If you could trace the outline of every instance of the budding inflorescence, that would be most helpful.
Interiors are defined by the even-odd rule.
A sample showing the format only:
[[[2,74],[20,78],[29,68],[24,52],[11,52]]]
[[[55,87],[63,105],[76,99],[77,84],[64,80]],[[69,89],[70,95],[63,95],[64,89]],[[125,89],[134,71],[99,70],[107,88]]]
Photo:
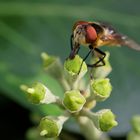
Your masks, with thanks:
[[[99,110],[98,112],[92,112],[91,109],[93,109],[98,101],[102,101],[106,100],[111,95],[112,87],[109,79],[105,78],[108,74],[110,72],[108,68],[111,67],[108,61],[109,53],[105,60],[107,64],[101,68],[102,70],[100,71],[100,68],[96,68],[92,71],[92,76],[93,74],[94,79],[90,79],[88,84],[85,79],[87,71],[87,65],[79,55],[77,55],[72,59],[67,59],[64,64],[64,69],[59,59],[59,58],[49,55],[45,53],[42,53],[43,64],[46,72],[55,78],[61,84],[64,91],[64,96],[61,98],[55,95],[47,86],[43,84],[38,82],[30,86],[22,85],[21,89],[26,92],[30,101],[35,104],[54,104],[60,107],[65,112],[63,115],[55,116],[47,116],[41,119],[39,127],[40,135],[49,138],[58,137],[63,127],[63,125],[71,116],[75,117],[78,123],[82,122],[81,120],[85,117],[93,123],[92,127],[94,127],[100,131],[108,131],[118,124],[115,120],[115,116],[110,109]],[[87,129],[87,124],[86,127]]]

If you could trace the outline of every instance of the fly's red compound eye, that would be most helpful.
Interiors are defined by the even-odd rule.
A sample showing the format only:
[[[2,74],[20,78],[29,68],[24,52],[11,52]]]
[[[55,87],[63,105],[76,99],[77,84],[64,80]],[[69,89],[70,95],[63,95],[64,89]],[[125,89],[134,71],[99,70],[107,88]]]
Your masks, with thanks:
[[[89,25],[89,26],[86,27],[86,42],[89,43],[93,43],[97,38],[97,34],[95,29],[93,28],[95,27],[93,27]]]

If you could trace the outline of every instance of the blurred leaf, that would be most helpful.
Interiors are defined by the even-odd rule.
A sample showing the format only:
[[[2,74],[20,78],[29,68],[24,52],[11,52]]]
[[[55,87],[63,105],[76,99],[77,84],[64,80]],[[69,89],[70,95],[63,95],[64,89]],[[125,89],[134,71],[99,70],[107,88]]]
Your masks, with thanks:
[[[112,23],[119,31],[131,37],[140,43],[139,39],[140,21],[140,7],[139,9],[140,1],[138,0],[123,0],[120,2],[112,0],[98,1],[100,0],[90,0],[87,2],[81,0],[81,2],[72,0],[68,2],[63,0],[59,1],[53,0],[46,2],[35,3],[34,0],[30,1],[26,1],[19,0],[23,3],[17,2],[0,2],[0,15],[1,19],[0,24],[0,87],[4,92],[5,94],[26,107],[39,112],[42,114],[46,113],[52,113],[56,114],[59,113],[59,109],[49,109],[51,107],[31,105],[19,89],[19,85],[24,83],[28,84],[37,80],[46,84],[56,94],[62,96],[63,92],[60,85],[53,79],[42,72],[41,68],[40,54],[42,51],[46,51],[51,54],[59,56],[64,60],[68,55],[70,50],[69,41],[69,37],[71,33],[72,24],[77,20],[87,20],[91,21],[96,20],[104,21]],[[117,115],[119,123],[117,128],[113,129],[112,134],[118,135],[124,134],[129,128],[129,119],[135,114],[139,114],[140,112],[138,108],[140,105],[139,98],[140,100],[140,85],[139,87],[140,79],[140,64],[139,62],[140,56],[139,52],[134,51],[124,47],[120,48],[103,48],[106,50],[108,49],[111,53],[111,62],[113,70],[110,76],[113,87],[113,91],[111,97],[106,101],[97,105],[97,109],[104,108],[111,108]],[[81,53],[81,57],[85,55],[86,50]]]
[[[19,102],[26,107],[30,108],[33,112],[33,110],[37,110],[42,114],[50,113],[57,114],[58,114],[59,110],[58,108],[51,105],[48,107],[44,106],[46,105],[35,106],[37,105],[32,105],[28,103],[27,99],[23,93],[19,90],[20,85],[25,83],[28,84],[36,81],[40,81],[44,83],[45,85],[47,82],[47,86],[51,89],[51,87],[53,92],[60,96],[62,96],[63,91],[62,90],[56,81],[49,77],[44,73],[41,70],[41,62],[39,59],[40,55],[37,56],[39,61],[40,61],[40,64],[35,62],[34,59],[36,59],[34,55],[34,50],[35,44],[34,46],[27,40],[19,34],[14,30],[4,23],[0,21],[0,35],[5,39],[9,41],[9,43],[14,43],[12,44],[8,44],[5,49],[1,48],[2,51],[0,52],[1,57],[0,70],[1,75],[0,84],[1,89],[10,97],[14,99],[18,102]],[[18,46],[16,46],[12,47],[10,46],[14,44]],[[37,69],[39,71],[37,71],[33,69]]]

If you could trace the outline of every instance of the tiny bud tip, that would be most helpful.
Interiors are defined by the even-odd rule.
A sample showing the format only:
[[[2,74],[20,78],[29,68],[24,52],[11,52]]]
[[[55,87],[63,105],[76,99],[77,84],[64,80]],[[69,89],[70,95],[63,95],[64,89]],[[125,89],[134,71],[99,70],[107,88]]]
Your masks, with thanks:
[[[41,136],[44,136],[48,134],[48,131],[46,130],[42,130],[40,133]]]

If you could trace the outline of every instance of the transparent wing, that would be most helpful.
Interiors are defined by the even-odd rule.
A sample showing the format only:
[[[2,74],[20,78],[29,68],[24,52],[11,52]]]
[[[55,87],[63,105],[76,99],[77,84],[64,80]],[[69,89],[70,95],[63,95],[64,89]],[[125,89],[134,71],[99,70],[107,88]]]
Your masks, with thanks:
[[[133,40],[129,38],[126,36],[122,36],[123,41],[121,45],[123,45],[135,50],[140,51],[140,45]]]
[[[125,46],[135,50],[140,51],[140,45],[137,43],[132,39],[131,39],[125,35],[122,34],[117,32],[115,29],[109,26],[107,26],[105,27],[106,31],[106,35],[105,35],[107,40],[105,41],[111,42],[107,44],[110,44],[112,47],[112,45],[121,46]]]

